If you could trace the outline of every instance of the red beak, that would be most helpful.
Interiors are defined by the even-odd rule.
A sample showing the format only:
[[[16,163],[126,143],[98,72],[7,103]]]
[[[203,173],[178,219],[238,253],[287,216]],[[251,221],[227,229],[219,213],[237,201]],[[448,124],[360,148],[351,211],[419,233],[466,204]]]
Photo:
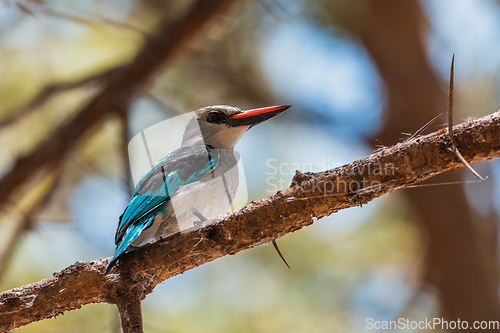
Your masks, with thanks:
[[[246,110],[239,113],[233,115],[229,117],[227,122],[229,125],[234,127],[239,126],[252,126],[256,125],[277,115],[291,107],[291,105],[279,105],[277,106],[273,106],[260,108],[256,109]]]

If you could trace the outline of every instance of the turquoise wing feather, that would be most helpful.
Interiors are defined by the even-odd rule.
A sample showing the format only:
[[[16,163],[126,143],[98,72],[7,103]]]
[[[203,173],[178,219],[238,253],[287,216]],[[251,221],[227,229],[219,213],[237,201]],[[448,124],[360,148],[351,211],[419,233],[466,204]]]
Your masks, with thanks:
[[[141,233],[153,224],[154,217],[165,204],[169,201],[171,196],[184,185],[197,181],[204,175],[212,171],[219,163],[219,153],[207,146],[198,147],[186,147],[178,149],[159,161],[147,172],[143,176],[135,188],[130,202],[124,211],[120,218],[115,238],[115,242],[117,246],[113,257],[106,268],[106,273],[113,267],[118,257],[125,252]]]

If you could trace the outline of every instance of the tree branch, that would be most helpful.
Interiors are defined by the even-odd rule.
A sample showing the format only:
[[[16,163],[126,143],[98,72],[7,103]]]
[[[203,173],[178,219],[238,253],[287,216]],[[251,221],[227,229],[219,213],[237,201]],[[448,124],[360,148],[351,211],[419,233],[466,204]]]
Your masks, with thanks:
[[[146,246],[124,255],[109,275],[103,274],[108,259],[74,264],[48,279],[0,293],[0,330],[8,330],[39,320],[55,316],[65,311],[78,308],[85,304],[101,302],[117,304],[120,297],[132,288],[140,288],[139,298],[143,298],[158,284],[171,277],[225,255],[232,254],[275,239],[313,223],[313,218],[321,218],[343,209],[364,204],[378,197],[400,188],[423,181],[443,172],[459,168],[463,165],[450,150],[451,144],[447,131],[441,130],[425,136],[421,136],[379,151],[369,156],[335,169],[317,173],[303,173],[297,172],[290,187],[275,194],[211,221],[204,228],[174,235],[163,241]],[[471,162],[500,157],[500,111],[490,115],[455,126],[454,131],[457,145],[466,159]]]
[[[120,296],[116,298],[116,304],[119,310],[123,333],[143,333],[142,325],[141,298],[142,293],[136,288],[132,288],[129,292]]]
[[[101,92],[87,105],[80,110],[76,116],[58,129],[42,142],[28,155],[18,159],[14,166],[0,181],[0,206],[5,203],[6,199],[21,185],[37,172],[43,166],[52,166],[63,160],[75,145],[78,140],[102,121],[107,114],[127,110],[130,103],[153,76],[176,55],[184,44],[193,37],[209,22],[211,18],[228,8],[235,0],[198,0],[190,9],[176,19],[163,23],[138,54],[129,64],[115,68],[106,73],[106,81]],[[39,98],[43,101],[46,93],[42,92]]]

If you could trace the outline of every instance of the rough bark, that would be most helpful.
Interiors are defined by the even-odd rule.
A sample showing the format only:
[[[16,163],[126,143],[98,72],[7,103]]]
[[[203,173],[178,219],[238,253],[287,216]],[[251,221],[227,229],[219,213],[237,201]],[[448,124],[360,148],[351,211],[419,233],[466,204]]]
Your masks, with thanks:
[[[141,305],[142,298],[141,297],[142,293],[136,288],[132,288],[128,293],[121,295],[116,298],[116,304],[119,311],[122,328],[123,333],[142,333],[143,331]]]
[[[369,156],[335,169],[318,173],[303,173],[297,172],[290,187],[273,195],[209,222],[204,228],[174,235],[165,240],[124,255],[109,275],[103,274],[108,258],[89,262],[78,262],[48,279],[0,293],[0,330],[12,329],[39,320],[55,316],[65,311],[78,308],[85,304],[100,302],[117,304],[121,296],[134,288],[142,300],[159,282],[225,255],[232,254],[269,241],[313,223],[313,218],[321,218],[345,208],[361,205],[397,189],[426,180],[438,174],[461,167],[461,163],[451,150],[450,138],[444,129],[437,132],[416,138],[379,151]],[[474,162],[500,156],[500,111],[491,115],[455,126],[454,131],[458,148],[467,161]]]

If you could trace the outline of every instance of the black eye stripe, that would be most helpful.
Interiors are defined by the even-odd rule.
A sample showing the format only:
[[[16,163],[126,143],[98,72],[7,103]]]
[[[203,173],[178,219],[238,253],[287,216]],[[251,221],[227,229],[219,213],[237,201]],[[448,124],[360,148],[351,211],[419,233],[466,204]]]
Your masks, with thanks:
[[[212,123],[220,123],[224,122],[227,118],[226,116],[223,112],[217,111],[213,111],[209,113],[207,117],[207,122]]]

